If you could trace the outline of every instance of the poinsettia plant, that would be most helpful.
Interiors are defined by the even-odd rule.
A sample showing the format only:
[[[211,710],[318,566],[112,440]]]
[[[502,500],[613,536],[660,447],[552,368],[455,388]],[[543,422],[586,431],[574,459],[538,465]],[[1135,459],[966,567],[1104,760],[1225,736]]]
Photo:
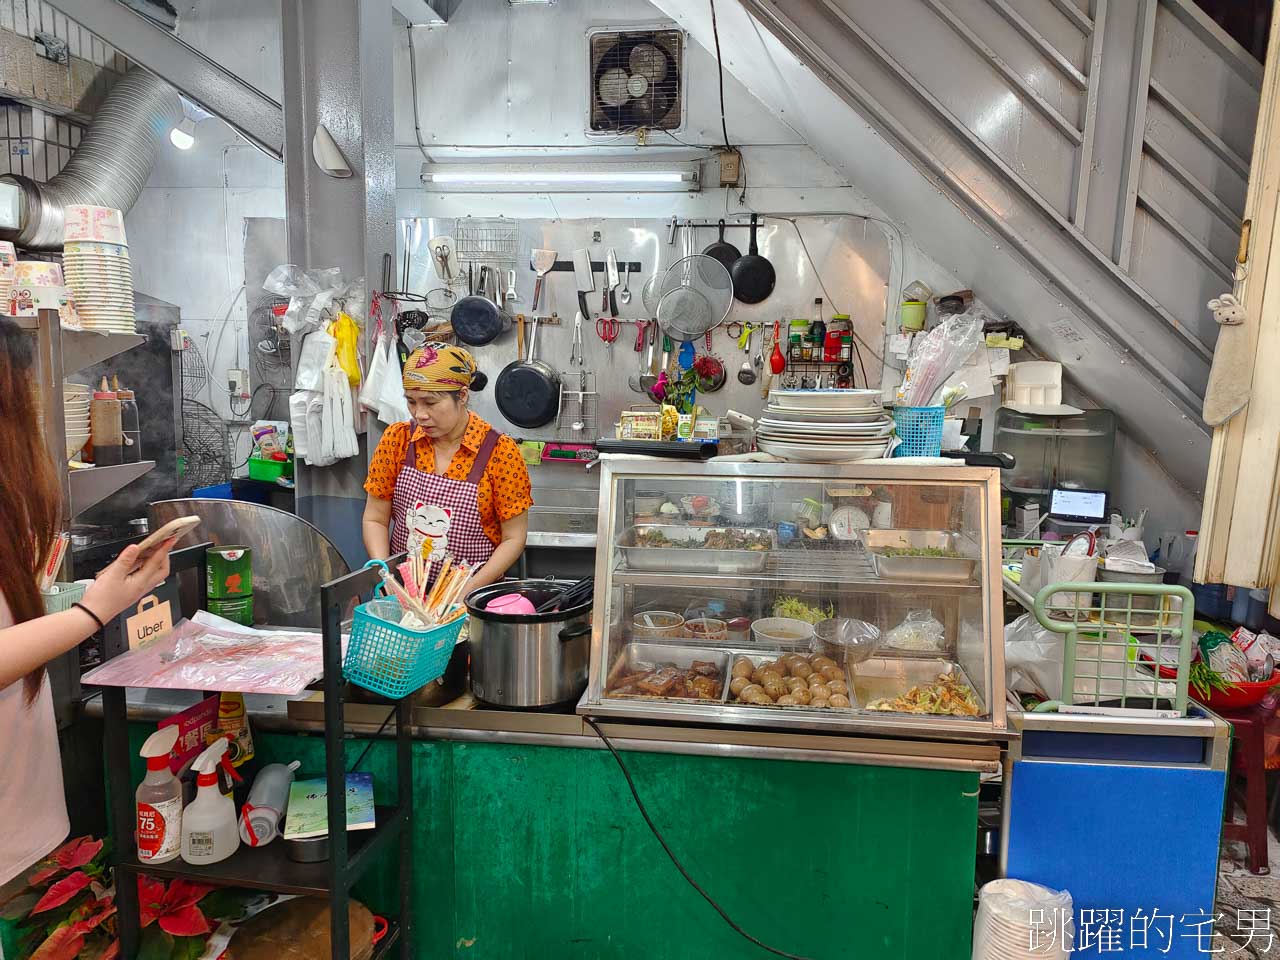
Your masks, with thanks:
[[[120,943],[117,935],[115,893],[104,841],[87,836],[72,839],[34,867],[25,884],[0,906],[0,918],[18,921],[20,955],[35,960],[112,960],[120,955]],[[138,960],[196,960],[218,920],[236,918],[243,910],[243,895],[180,878],[167,883],[153,877],[137,876],[141,934]]]

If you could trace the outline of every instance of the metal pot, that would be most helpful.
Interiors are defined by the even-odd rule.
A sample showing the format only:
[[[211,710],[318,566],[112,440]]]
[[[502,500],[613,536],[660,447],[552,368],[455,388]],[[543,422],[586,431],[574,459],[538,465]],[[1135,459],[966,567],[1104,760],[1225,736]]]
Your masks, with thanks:
[[[566,610],[527,615],[492,613],[485,609],[489,600],[508,593],[521,593],[537,607],[571,583],[547,579],[499,582],[473,591],[465,600],[470,619],[471,689],[474,696],[485,703],[519,709],[539,708],[576,701],[587,685],[592,603],[588,601]]]

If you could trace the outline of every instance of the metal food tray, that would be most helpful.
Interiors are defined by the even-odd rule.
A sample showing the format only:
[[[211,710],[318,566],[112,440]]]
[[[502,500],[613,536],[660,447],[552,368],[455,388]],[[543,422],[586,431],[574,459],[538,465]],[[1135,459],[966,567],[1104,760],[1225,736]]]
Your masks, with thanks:
[[[762,573],[767,563],[770,551],[726,550],[692,547],[644,547],[635,545],[636,536],[643,532],[659,532],[670,539],[702,541],[710,532],[727,531],[743,534],[755,534],[768,537],[772,548],[777,548],[773,531],[763,528],[697,527],[679,525],[637,524],[624,532],[617,549],[627,570],[641,572],[688,572],[726,574]]]
[[[946,717],[959,720],[979,720],[989,715],[989,708],[979,688],[972,683],[965,670],[955,661],[939,657],[907,658],[875,656],[847,672],[851,678],[849,682],[852,693],[856,694],[855,703],[868,704],[880,698],[893,698],[905,694],[910,687],[932,683],[940,673],[957,674],[959,681],[973,690],[981,706],[981,711],[977,717],[964,717],[947,714],[914,714],[896,711],[871,711],[902,716],[925,716]]]
[[[974,557],[886,556],[877,551],[889,548],[932,548],[959,551],[960,539],[956,533],[946,531],[910,530],[866,530],[861,535],[871,559],[876,576],[882,579],[927,582],[963,583],[972,581],[978,559]]]
[[[604,698],[665,701],[677,701],[689,703],[723,703],[729,686],[729,652],[725,649],[634,641],[624,645],[609,670],[602,694]],[[640,663],[652,664],[671,663],[682,669],[686,669],[696,660],[714,661],[720,669],[721,675],[719,697],[715,700],[708,700],[640,694],[611,694],[610,690],[617,682],[621,674]]]
[[[767,661],[775,661],[788,653],[797,652],[784,650],[766,651],[738,647],[729,652],[729,671],[738,660],[745,658],[751,661],[757,667]],[[774,704],[758,706],[737,701],[729,691],[729,683],[726,682],[723,697],[725,704],[729,706],[747,708],[793,710],[803,710],[810,711],[815,709],[808,705],[791,706]],[[840,668],[845,671],[851,705],[847,707],[832,707],[826,708],[834,713],[841,714],[860,709],[860,705],[856,695],[853,673],[848,664],[842,664]]]

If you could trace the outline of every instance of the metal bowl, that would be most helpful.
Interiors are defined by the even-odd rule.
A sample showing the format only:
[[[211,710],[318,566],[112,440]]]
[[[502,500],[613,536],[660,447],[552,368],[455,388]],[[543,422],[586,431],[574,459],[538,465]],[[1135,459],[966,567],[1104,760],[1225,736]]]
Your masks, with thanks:
[[[881,631],[873,625],[854,618],[831,618],[818,622],[814,628],[813,648],[838,662],[844,661],[848,665],[861,663],[872,657],[880,645],[882,637]]]

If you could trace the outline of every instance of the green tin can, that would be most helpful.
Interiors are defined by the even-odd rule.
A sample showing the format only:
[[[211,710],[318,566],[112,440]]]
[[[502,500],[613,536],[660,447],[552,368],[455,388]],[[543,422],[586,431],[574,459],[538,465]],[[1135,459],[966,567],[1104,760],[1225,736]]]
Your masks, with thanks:
[[[253,596],[249,595],[232,599],[216,599],[212,598],[207,601],[207,608],[209,612],[225,618],[241,625],[253,626]]]
[[[221,600],[251,597],[253,593],[251,548],[240,545],[211,546],[207,551],[207,597],[211,600]]]

